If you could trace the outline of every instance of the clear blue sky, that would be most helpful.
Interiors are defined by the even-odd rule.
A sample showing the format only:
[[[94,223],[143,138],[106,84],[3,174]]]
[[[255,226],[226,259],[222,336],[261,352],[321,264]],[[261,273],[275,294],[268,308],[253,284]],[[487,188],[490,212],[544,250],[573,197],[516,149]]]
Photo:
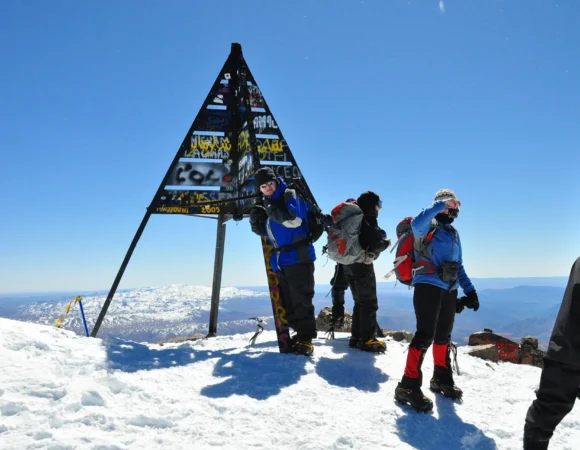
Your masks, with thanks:
[[[372,188],[386,203],[378,220],[392,237],[398,220],[429,205],[437,188],[452,187],[464,203],[457,224],[463,241],[465,266],[471,277],[548,276],[567,275],[572,262],[580,253],[579,176],[580,158],[580,4],[576,1],[514,0],[458,1],[417,0],[311,1],[57,1],[0,2],[0,191],[3,197],[0,219],[0,292],[108,289],[147,207],[235,41],[241,43],[247,61],[319,204],[327,211],[338,202]],[[126,272],[120,288],[181,283],[211,285],[216,222],[198,218],[153,215]],[[246,222],[228,223],[223,285],[264,285],[266,281],[259,242]],[[334,264],[320,256],[316,268],[317,283],[328,283]],[[383,255],[376,264],[377,279],[391,268],[392,255]]]

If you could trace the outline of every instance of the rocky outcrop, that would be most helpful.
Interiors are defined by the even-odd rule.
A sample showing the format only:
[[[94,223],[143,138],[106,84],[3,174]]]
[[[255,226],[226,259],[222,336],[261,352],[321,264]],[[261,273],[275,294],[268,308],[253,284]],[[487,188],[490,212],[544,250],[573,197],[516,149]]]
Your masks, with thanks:
[[[521,341],[519,355],[519,364],[525,364],[532,365],[538,367],[543,367],[543,360],[545,353],[538,348],[538,339],[533,337],[524,337]]]
[[[495,333],[490,329],[483,329],[485,330],[472,334],[469,338],[469,346],[473,347],[473,351],[469,349],[468,354],[492,361],[506,361],[518,364],[522,364],[533,365],[537,367],[543,367],[543,361],[544,353],[538,347],[538,339],[531,337],[522,338],[521,344]]]
[[[405,341],[410,343],[413,337],[413,334],[405,330],[399,330],[377,329],[377,333],[379,337],[390,337],[397,342]],[[330,331],[329,329],[332,317],[332,309],[330,306],[322,309],[319,313],[316,319],[316,325],[317,331],[324,332]],[[337,328],[333,331],[342,332],[350,332],[352,324],[352,314],[345,310],[344,322],[342,328]],[[380,332],[382,332],[382,336],[381,336]]]
[[[332,317],[332,307],[324,307],[320,312],[316,320],[316,327],[317,331],[325,332],[329,331],[329,329]],[[352,324],[352,314],[345,310],[343,326],[340,328],[335,328],[334,332],[335,331],[341,331],[350,332]]]
[[[498,360],[518,363],[518,358],[519,346],[516,342],[495,333],[489,329],[484,329],[484,331],[474,333],[469,338],[468,346],[475,346],[492,344],[496,347]]]
[[[500,361],[499,360],[497,349],[494,344],[487,344],[483,345],[479,345],[471,346],[468,351],[468,354],[472,356],[478,357],[482,359],[487,360],[494,362]]]
[[[411,342],[413,337],[413,333],[411,333],[405,330],[398,331],[394,331],[385,329],[382,329],[383,333],[385,337],[390,337],[394,340],[398,342],[400,342],[405,341],[409,343]]]

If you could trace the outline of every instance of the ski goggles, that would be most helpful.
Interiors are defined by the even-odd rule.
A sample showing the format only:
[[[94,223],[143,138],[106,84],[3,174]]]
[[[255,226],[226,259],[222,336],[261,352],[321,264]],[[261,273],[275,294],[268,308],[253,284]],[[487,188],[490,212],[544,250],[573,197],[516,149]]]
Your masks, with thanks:
[[[266,188],[271,186],[276,182],[271,180],[272,181],[269,181],[261,185],[260,186],[261,189],[266,189]]]
[[[377,205],[380,209],[381,208],[383,207],[383,202],[380,200],[378,200]]]

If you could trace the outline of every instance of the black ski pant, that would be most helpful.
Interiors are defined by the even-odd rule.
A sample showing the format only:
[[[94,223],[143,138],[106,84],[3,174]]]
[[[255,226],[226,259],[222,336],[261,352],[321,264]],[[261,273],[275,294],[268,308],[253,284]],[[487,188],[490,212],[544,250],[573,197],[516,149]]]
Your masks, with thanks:
[[[524,429],[526,437],[532,439],[541,438],[546,439],[551,437],[556,427],[561,421],[572,409],[579,391],[580,379],[580,258],[578,258],[572,267],[567,286],[559,312],[555,322],[544,362],[539,388],[536,394],[536,398],[528,410]]]
[[[332,318],[335,320],[343,317],[345,310],[345,292],[348,288],[348,284],[344,272],[344,265],[337,263],[335,268],[335,272],[330,282],[332,287],[331,291],[332,301]]]
[[[449,344],[456,314],[457,290],[450,291],[431,284],[419,283],[414,286],[414,294],[413,301],[416,318],[416,332],[410,345],[419,349],[427,349],[434,342],[442,345]]]
[[[580,385],[580,367],[571,366],[560,362],[551,360],[545,357],[540,382],[540,386],[536,394],[536,398],[527,412],[524,429],[526,435],[532,438],[551,438],[556,427],[573,408]]]
[[[435,342],[433,349],[435,368],[439,372],[439,376],[443,374],[447,375],[447,382],[451,383],[452,378],[450,364],[448,360],[449,354],[449,345],[456,312],[457,290],[450,291],[430,284],[421,283],[414,285],[414,295],[413,300],[416,318],[416,332],[411,342],[407,358],[402,385],[407,388],[416,389],[421,387],[423,375],[421,368],[427,349]]]
[[[378,309],[378,301],[376,289],[376,280],[373,264],[354,263],[354,264],[344,266],[344,275],[353,295],[354,303],[351,332],[353,338],[359,338],[365,341],[369,340],[375,336],[376,321],[376,313]]]
[[[286,312],[286,316],[289,326],[294,329],[297,333],[299,340],[310,340],[317,337],[313,302],[315,282],[314,279],[314,262],[307,263],[297,263],[283,267],[277,272],[280,284],[280,288],[283,306]]]

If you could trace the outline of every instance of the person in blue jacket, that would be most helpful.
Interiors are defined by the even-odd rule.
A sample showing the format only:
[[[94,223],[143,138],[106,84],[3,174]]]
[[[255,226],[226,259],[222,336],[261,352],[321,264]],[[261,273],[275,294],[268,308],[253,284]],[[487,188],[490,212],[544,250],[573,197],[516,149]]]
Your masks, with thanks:
[[[414,247],[415,259],[413,277],[414,294],[413,301],[417,324],[417,329],[409,348],[406,365],[403,378],[396,388],[395,397],[400,403],[407,404],[420,411],[430,411],[434,403],[421,392],[422,378],[421,366],[427,350],[433,342],[434,373],[430,383],[430,390],[454,399],[460,399],[463,393],[454,383],[451,364],[451,351],[455,349],[451,343],[451,336],[455,315],[467,307],[477,311],[479,304],[478,296],[464,268],[461,244],[457,230],[451,225],[458,215],[461,203],[451,189],[441,189],[436,193],[433,204],[424,210],[412,220],[411,225],[414,237]],[[458,287],[462,288],[465,296],[458,300]]]
[[[262,167],[254,175],[254,183],[262,195],[262,205],[255,205],[250,211],[250,222],[252,231],[261,236],[267,236],[275,250],[272,254],[270,262],[273,270],[277,272],[279,280],[282,300],[289,325],[297,334],[293,340],[292,353],[309,356],[313,354],[312,339],[317,337],[313,302],[315,281],[314,272],[315,250],[309,239],[309,229],[307,221],[307,204],[294,190],[289,188],[283,179],[275,175],[270,167]]]

